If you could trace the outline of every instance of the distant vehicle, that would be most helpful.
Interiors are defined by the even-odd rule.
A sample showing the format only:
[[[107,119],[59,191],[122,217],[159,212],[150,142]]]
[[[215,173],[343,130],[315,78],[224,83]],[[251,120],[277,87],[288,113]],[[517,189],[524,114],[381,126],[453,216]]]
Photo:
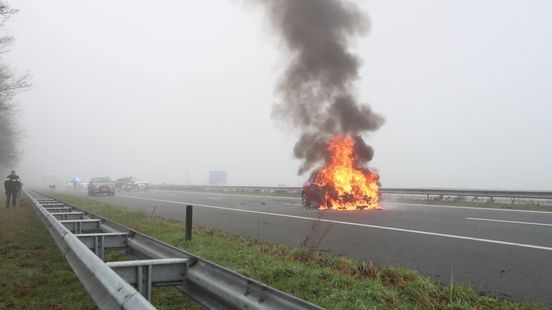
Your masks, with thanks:
[[[54,184],[49,184],[48,187],[50,189],[56,189],[56,185]]]
[[[145,181],[136,181],[135,184],[135,190],[140,191],[148,191],[150,188],[150,183]]]
[[[115,183],[108,177],[92,177],[88,185],[88,195],[91,196],[102,194],[111,195],[111,196],[115,195]]]
[[[148,182],[142,181],[137,180],[135,177],[123,177],[125,178],[120,178],[115,181],[115,187],[117,191],[147,191],[150,189],[150,185]]]
[[[115,184],[115,189],[118,191],[130,191],[134,186],[134,179],[136,178],[130,177],[123,177],[125,178],[120,178],[116,179]]]
[[[72,189],[76,190],[77,189],[79,184],[80,184],[80,178],[76,177],[74,177],[70,182],[70,183],[72,187]]]

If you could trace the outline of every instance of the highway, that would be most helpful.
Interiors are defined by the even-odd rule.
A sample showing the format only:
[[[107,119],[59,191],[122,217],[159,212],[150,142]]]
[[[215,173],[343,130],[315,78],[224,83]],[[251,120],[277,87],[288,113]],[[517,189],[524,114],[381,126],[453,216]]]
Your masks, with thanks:
[[[305,245],[326,252],[372,262],[378,265],[405,266],[442,283],[459,282],[467,284],[479,292],[520,301],[537,302],[552,306],[552,212],[444,206],[383,202],[383,210],[363,211],[323,211],[302,209],[299,198],[287,197],[228,194],[209,192],[165,191],[159,190],[147,192],[122,192],[113,197],[98,196],[92,199],[112,204],[140,210],[167,218],[184,221],[186,203],[194,205],[194,224],[295,247]]]

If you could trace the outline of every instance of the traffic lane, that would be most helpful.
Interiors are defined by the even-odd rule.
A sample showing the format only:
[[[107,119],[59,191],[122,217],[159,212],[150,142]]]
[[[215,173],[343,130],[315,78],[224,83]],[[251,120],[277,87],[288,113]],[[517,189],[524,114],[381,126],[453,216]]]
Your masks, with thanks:
[[[378,265],[389,265],[402,266],[413,269],[438,281],[445,283],[452,281],[470,284],[475,290],[491,293],[497,296],[511,297],[517,300],[521,300],[542,302],[552,305],[551,293],[552,283],[552,272],[548,265],[552,257],[552,252],[544,250],[523,248],[514,246],[420,235],[390,231],[379,231],[368,228],[362,230],[346,227],[336,228],[336,232],[328,234],[325,240],[320,244],[321,248],[331,248],[334,253],[343,253],[349,256],[365,260],[369,259]]]
[[[212,199],[220,197],[213,197],[210,195],[201,195],[201,193],[194,194],[190,194],[186,192],[176,192],[175,194],[167,193],[163,193],[158,191],[140,192],[117,192],[115,196],[87,196],[87,192],[78,191],[76,192],[66,192],[66,193],[80,196],[104,202],[112,201],[117,202],[122,198],[127,199],[131,198],[138,199],[151,199],[152,205],[162,205],[172,201],[177,201],[183,203],[189,203],[195,205],[211,205],[238,209],[253,210],[272,212],[280,211],[284,210],[290,212],[294,210],[301,212],[304,210],[300,205],[291,200],[284,199],[283,201],[275,200],[262,200],[254,198],[238,199],[241,197],[233,197],[222,199]]]
[[[194,208],[194,224],[217,229],[240,235],[291,246],[305,246],[332,253],[345,255],[366,261],[370,260],[380,265],[393,265],[411,268],[440,282],[447,283],[452,279],[456,282],[469,283],[474,289],[496,295],[515,299],[552,304],[549,291],[552,286],[552,275],[548,263],[552,258],[551,251],[524,248],[513,246],[416,234],[407,232],[391,231],[341,224],[320,222],[296,218],[279,217],[256,213],[247,213],[216,209],[202,208]],[[172,219],[181,220],[185,219],[185,208],[177,204],[168,204],[157,208],[154,214]],[[149,201],[117,198],[118,205],[136,208],[150,213],[154,208]],[[104,196],[98,200],[106,200]]]
[[[302,199],[298,196],[285,196],[263,195],[241,194],[237,194],[214,192],[201,192],[189,191],[167,190],[150,190],[149,193],[162,193],[168,196],[171,196],[177,193],[182,193],[192,195],[196,195],[203,196],[210,195],[220,197],[236,197],[255,198],[266,199],[283,200],[300,201]]]
[[[397,209],[409,212],[430,212],[438,216],[459,216],[482,218],[494,218],[503,220],[533,222],[544,221],[552,222],[552,212],[540,211],[490,208],[422,204],[393,202],[384,200],[381,205],[386,209]],[[154,193],[159,193],[162,195],[156,197],[166,196],[175,198],[192,200],[200,204],[208,204],[221,205],[215,201],[220,200],[224,201],[224,206],[230,207],[239,205],[243,208],[261,208],[265,205],[269,207],[280,207],[283,209],[294,210],[294,206],[301,207],[301,202],[299,197],[289,197],[237,194],[220,193],[212,192],[195,192],[168,190],[157,190],[142,194],[147,195]]]
[[[550,238],[548,238],[550,232],[549,227],[533,227],[498,223],[486,223],[470,221],[466,221],[464,217],[444,217],[438,220],[433,216],[423,216],[424,212],[432,213],[437,211],[430,209],[424,211],[420,211],[413,215],[405,214],[402,212],[394,212],[389,208],[384,212],[341,212],[327,211],[321,212],[292,208],[293,212],[283,212],[283,213],[309,217],[349,221],[377,225],[383,225],[402,228],[428,231],[446,234],[456,234],[476,238],[494,239],[511,242],[532,244],[546,246],[550,246]],[[253,206],[249,204],[231,207],[237,209],[261,211],[272,211],[270,207],[266,209],[267,205],[261,205]],[[121,197],[131,197],[134,199],[151,199],[153,205],[162,205],[170,202],[170,200],[142,197],[135,195]],[[232,205],[224,201],[220,201],[210,205],[215,205],[227,207]],[[195,200],[195,205],[211,201]],[[152,193],[144,193],[140,196],[150,196]],[[105,198],[97,197],[100,199],[112,199],[112,197]],[[458,209],[461,213],[467,209]],[[282,213],[280,209],[277,213]],[[391,221],[386,220],[390,217]]]
[[[552,232],[552,226],[541,226],[481,221],[475,221],[466,219],[471,213],[463,213],[467,211],[474,211],[479,215],[482,210],[459,209],[444,212],[430,208],[419,210],[399,208],[387,208],[382,211],[366,211],[356,212],[304,210],[300,208],[291,208],[283,206],[274,206],[267,200],[265,204],[254,204],[250,203],[237,205],[236,197],[232,197],[234,201],[220,200],[205,200],[200,196],[191,197],[186,195],[178,197],[174,195],[171,200],[156,198],[160,194],[150,193],[143,193],[139,195],[125,193],[118,196],[120,197],[139,200],[151,201],[152,205],[163,204],[170,204],[170,202],[199,204],[262,212],[270,212],[332,220],[392,227],[433,232],[437,233],[457,235],[475,238],[480,238],[535,245],[552,247],[552,240],[549,236]]]
[[[552,213],[540,214],[531,213],[529,214],[521,213],[497,212],[485,210],[457,208],[411,208],[395,204],[388,204],[384,209],[384,216],[378,219],[379,224],[383,225],[413,228],[423,230],[485,238],[504,240],[515,242],[539,244],[552,247]]]
[[[459,206],[435,205],[393,202],[388,202],[389,206],[403,209],[414,210],[425,210],[448,214],[451,212],[453,213],[460,212],[476,216],[488,217],[499,216],[506,220],[511,220],[532,221],[540,219],[552,219],[552,212],[548,211],[522,210],[514,209],[490,208]]]
[[[184,201],[193,202],[199,204],[211,204],[219,206],[236,207],[254,210],[261,209],[264,211],[277,211],[282,209],[287,210],[302,210],[301,200],[293,197],[265,196],[245,195],[225,194],[221,193],[201,192],[169,191],[151,191],[147,192],[120,193],[122,195],[133,195],[149,197],[154,197],[160,199]]]

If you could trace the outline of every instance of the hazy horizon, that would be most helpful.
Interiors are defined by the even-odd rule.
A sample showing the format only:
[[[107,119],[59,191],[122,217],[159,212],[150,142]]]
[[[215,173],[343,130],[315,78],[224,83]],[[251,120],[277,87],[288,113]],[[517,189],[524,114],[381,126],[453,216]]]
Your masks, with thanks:
[[[209,170],[227,170],[229,185],[299,186],[308,175],[297,176],[299,161],[293,158],[292,149],[299,133],[271,116],[272,105],[279,100],[274,91],[283,67],[281,42],[269,30],[263,12],[240,1],[194,2],[158,1],[155,6],[141,1],[93,2],[16,0],[10,4],[20,12],[6,24],[16,41],[4,60],[20,73],[30,72],[32,87],[16,97],[19,124],[25,135],[21,142],[22,156],[15,168],[26,184],[39,183],[45,175],[56,175],[67,180],[78,175],[83,181],[94,176],[126,177],[133,176],[155,183],[207,184]],[[548,86],[552,73],[550,30],[552,23],[548,16],[552,3],[512,1],[419,2],[368,0],[359,3],[371,18],[371,31],[354,46],[364,61],[356,87],[359,98],[385,117],[386,122],[381,129],[363,137],[374,147],[375,156],[369,166],[379,172],[384,187],[417,187],[549,190],[552,183],[552,161],[548,155],[552,148],[546,141],[552,134],[552,94]]]

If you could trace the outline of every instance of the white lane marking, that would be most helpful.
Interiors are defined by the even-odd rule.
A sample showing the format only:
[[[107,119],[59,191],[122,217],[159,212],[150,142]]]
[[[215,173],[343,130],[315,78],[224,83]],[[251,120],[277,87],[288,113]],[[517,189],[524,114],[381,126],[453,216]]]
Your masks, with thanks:
[[[222,200],[222,198],[218,197],[206,197],[206,199],[213,200]]]
[[[284,203],[284,205],[291,206],[295,206],[302,207],[302,204],[298,204],[288,203]]]
[[[467,217],[466,219],[469,220],[482,221],[497,222],[504,223],[519,224],[530,225],[541,226],[545,226],[552,227],[552,224],[546,223],[529,222],[517,221],[499,220],[495,219],[477,218],[471,218]]]
[[[329,223],[362,227],[402,232],[425,235],[473,241],[496,244],[543,250],[552,251],[552,247],[541,246],[537,245],[527,244],[496,240],[470,237],[458,235],[446,234],[408,229],[358,223],[333,220],[300,216],[285,214],[268,212],[239,209],[216,206],[207,205],[184,202],[139,197],[119,195],[119,197],[124,197],[134,199],[162,202],[185,205],[192,205],[200,207],[230,211],[248,213],[258,214],[281,217],[304,220],[317,221]]]
[[[209,191],[203,192],[175,190],[170,191],[162,190],[153,190],[151,191],[160,192],[174,192],[176,191],[184,193],[201,194],[219,195],[226,196],[248,197],[257,198],[265,198],[280,199],[287,200],[291,199],[294,200],[301,200],[301,197],[281,196],[257,195],[235,194],[224,193],[210,192],[207,192]]]
[[[406,205],[416,207],[424,207],[443,208],[466,209],[480,210],[491,211],[497,211],[514,212],[531,213],[548,214],[552,214],[552,212],[550,211],[523,210],[515,209],[493,208],[489,207],[490,208],[477,207],[457,206],[437,205],[419,204],[411,203],[389,202],[390,203],[396,205]]]

